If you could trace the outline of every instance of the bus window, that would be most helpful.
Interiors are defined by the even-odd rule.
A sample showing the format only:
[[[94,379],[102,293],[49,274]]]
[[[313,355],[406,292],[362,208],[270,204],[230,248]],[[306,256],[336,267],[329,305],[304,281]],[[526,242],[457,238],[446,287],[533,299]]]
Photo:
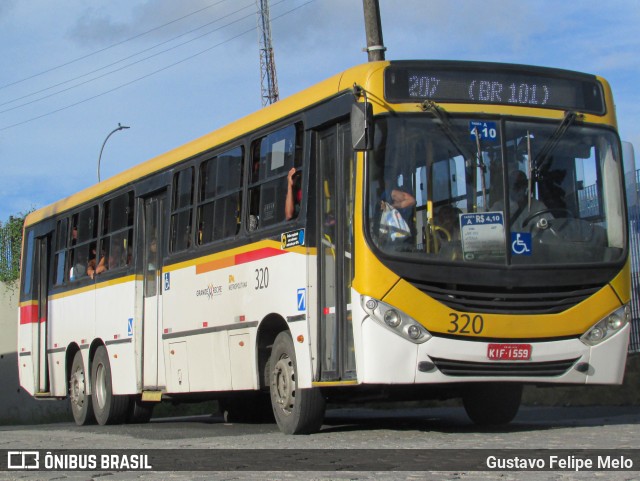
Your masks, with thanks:
[[[242,193],[243,151],[240,146],[202,163],[200,167],[198,207],[197,212],[197,221],[198,229],[197,244],[202,245],[220,239],[234,236],[238,233],[240,225],[240,212]]]
[[[60,285],[64,283],[66,271],[66,261],[68,233],[68,218],[57,221],[55,247],[55,262],[54,285]]]
[[[133,192],[128,192],[104,203],[104,212],[102,234],[102,238],[100,244],[100,259],[96,270],[96,274],[109,270],[120,268],[130,264],[133,238],[134,202]]]
[[[178,172],[174,175],[173,186],[173,190],[170,239],[170,252],[176,252],[186,250],[191,246],[192,224],[192,218],[193,180],[193,168],[191,167]]]
[[[26,296],[30,296],[32,289],[34,263],[34,231],[28,231],[25,248],[24,263],[22,273],[22,294]]]
[[[69,276],[72,281],[78,280],[87,277],[92,270],[95,270],[96,260],[96,240],[98,231],[97,227],[98,221],[98,206],[92,206],[72,216],[71,242],[73,247],[71,251]]]
[[[301,175],[300,168],[302,161],[302,127],[299,123],[286,127],[259,139],[252,145],[252,166],[250,179],[249,202],[249,230],[268,226],[285,220],[285,204],[287,195],[289,171],[295,167],[297,175]]]

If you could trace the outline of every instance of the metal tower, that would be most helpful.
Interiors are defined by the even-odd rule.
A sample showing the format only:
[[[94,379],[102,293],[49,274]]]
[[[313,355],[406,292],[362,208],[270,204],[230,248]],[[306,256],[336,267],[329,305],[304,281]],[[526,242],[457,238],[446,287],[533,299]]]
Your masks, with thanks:
[[[268,0],[256,0],[258,11],[258,22],[259,44],[260,59],[261,79],[261,88],[262,106],[266,106],[279,100],[279,95],[277,83],[276,70],[272,44],[269,8]]]

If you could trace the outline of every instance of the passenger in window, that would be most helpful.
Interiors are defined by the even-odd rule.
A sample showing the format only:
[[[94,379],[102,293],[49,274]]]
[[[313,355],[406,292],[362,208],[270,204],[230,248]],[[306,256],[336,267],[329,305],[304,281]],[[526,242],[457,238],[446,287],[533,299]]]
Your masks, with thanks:
[[[439,208],[436,214],[435,223],[437,235],[438,235],[441,242],[460,241],[460,231],[459,216],[461,213],[460,209],[448,204]]]
[[[73,251],[72,252],[75,258],[75,262],[72,261],[72,266],[70,270],[70,280],[73,281],[77,280],[83,277],[87,274],[87,267],[86,256],[84,253],[82,248],[78,248]]]
[[[87,273],[92,280],[96,274],[101,274],[107,270],[107,258],[106,254],[104,250],[101,251],[100,259],[97,262],[96,249],[94,248],[91,250],[92,254],[92,258],[89,260],[87,268]]]
[[[413,223],[413,209],[416,204],[416,200],[412,193],[411,193],[405,188],[400,186],[396,186],[389,192],[387,191],[383,192],[381,199],[381,209],[385,208],[384,202],[388,204],[399,212],[410,227]]]
[[[287,191],[285,205],[285,219],[289,220],[298,216],[302,199],[301,178],[301,171],[296,171],[296,167],[292,167],[288,172],[287,185]]]

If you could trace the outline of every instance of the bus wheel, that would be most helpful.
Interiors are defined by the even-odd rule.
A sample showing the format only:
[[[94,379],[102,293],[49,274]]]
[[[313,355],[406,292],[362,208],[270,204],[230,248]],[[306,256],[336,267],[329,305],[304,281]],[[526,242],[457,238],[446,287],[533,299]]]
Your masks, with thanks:
[[[143,402],[140,396],[131,396],[130,399],[127,414],[126,422],[132,424],[141,424],[148,423],[152,416],[154,408],[156,403],[152,402]]]
[[[95,420],[91,398],[87,393],[87,383],[88,379],[84,365],[81,352],[79,351],[74,355],[69,381],[69,397],[73,416],[77,425],[95,424]]]
[[[469,418],[476,424],[482,426],[491,426],[504,425],[510,423],[516,415],[519,409],[521,401],[523,386],[520,384],[502,383],[488,384],[471,386],[463,395],[463,404]]]
[[[297,389],[297,366],[293,342],[289,331],[284,331],[277,335],[272,348],[270,360],[270,389],[271,403],[276,421],[281,431],[286,434],[309,434],[319,430],[324,419],[325,401],[320,392],[317,388],[305,389]]]
[[[129,402],[128,396],[114,396],[112,392],[112,376],[107,352],[105,346],[100,346],[96,351],[92,365],[92,373],[93,391],[92,393],[93,407],[96,419],[100,425],[121,423],[124,420]]]

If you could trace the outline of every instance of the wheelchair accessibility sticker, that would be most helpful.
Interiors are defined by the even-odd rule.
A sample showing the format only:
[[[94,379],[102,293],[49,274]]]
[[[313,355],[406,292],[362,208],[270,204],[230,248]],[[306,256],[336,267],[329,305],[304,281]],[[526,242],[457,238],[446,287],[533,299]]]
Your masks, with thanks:
[[[531,233],[521,232],[511,232],[511,251],[513,255],[521,255],[530,256],[532,249],[532,240]]]

